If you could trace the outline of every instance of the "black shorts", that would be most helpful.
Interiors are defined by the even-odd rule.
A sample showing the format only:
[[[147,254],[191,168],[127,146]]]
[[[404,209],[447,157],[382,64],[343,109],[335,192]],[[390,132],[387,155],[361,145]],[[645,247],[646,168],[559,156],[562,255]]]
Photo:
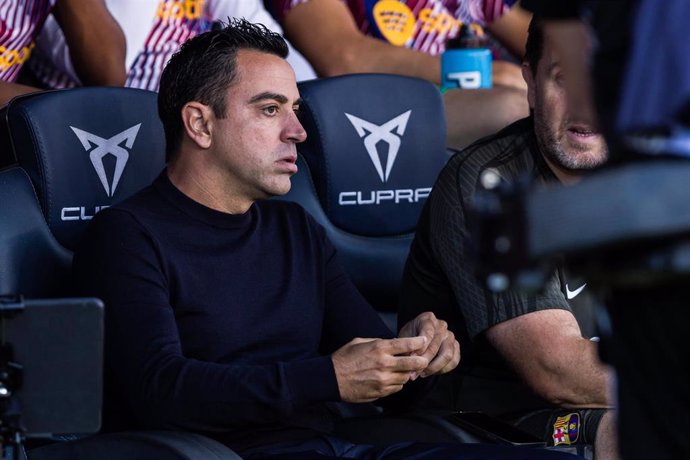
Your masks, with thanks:
[[[607,409],[544,409],[522,414],[509,418],[508,421],[521,429],[541,438],[550,446],[562,446],[588,444],[593,445],[600,422]]]

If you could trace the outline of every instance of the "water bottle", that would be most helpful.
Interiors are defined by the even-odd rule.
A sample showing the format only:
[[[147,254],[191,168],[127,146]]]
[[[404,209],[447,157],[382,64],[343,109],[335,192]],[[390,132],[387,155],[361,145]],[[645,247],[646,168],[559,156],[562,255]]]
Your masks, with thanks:
[[[459,88],[468,89],[492,88],[492,73],[491,69],[492,59],[491,50],[485,47],[482,38],[475,34],[468,25],[462,24],[458,36],[447,41],[445,51],[441,56],[441,85],[443,89]]]

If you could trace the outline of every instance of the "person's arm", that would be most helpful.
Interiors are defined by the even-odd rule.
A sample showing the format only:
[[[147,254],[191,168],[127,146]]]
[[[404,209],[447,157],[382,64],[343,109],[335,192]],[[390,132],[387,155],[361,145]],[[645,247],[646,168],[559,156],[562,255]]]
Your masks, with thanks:
[[[511,53],[520,62],[524,56],[529,25],[531,18],[531,14],[522,9],[518,6],[515,6],[506,13],[487,25],[487,31]],[[525,90],[525,92],[527,88],[518,64],[508,61],[494,60],[492,64],[492,74],[493,84],[497,86],[510,87]]]
[[[478,145],[467,149],[461,161],[456,156],[441,173],[424,209],[416,237],[426,241],[436,263],[449,283],[470,339],[475,339],[484,333],[489,342],[517,372],[531,388],[544,398],[565,406],[607,406],[608,375],[598,359],[596,344],[583,338],[575,319],[561,290],[561,283],[557,272],[550,278],[542,293],[531,295],[516,291],[496,293],[488,291],[479,281],[475,273],[475,262],[467,251],[474,235],[470,230],[467,211],[475,194],[475,186],[486,157],[482,154],[487,145]],[[414,245],[408,264],[424,264],[423,254]],[[409,301],[402,296],[403,308],[410,312]],[[496,152],[502,152],[505,147],[498,143],[494,148]],[[506,180],[514,180],[507,175]]]
[[[440,85],[440,57],[403,47],[394,46],[384,41],[363,34],[357,27],[351,13],[344,2],[337,0],[311,0],[297,5],[286,13],[283,23],[284,31],[291,42],[308,60],[320,76],[325,77],[353,73],[377,72],[399,74],[425,79],[435,84]],[[456,148],[464,147],[478,138],[501,129],[511,122],[528,115],[526,88],[519,66],[504,61],[495,61],[492,70],[494,88],[482,90],[453,89],[444,93],[444,104],[446,111],[448,130],[447,145]]]
[[[506,13],[487,25],[487,29],[491,36],[497,39],[505,48],[511,52],[514,57],[520,61],[524,57],[529,25],[531,20],[532,14],[516,5]]]
[[[286,35],[296,48],[300,50],[321,76],[332,76],[351,73],[368,72],[384,72],[418,77],[440,84],[440,58],[402,47],[393,46],[381,40],[367,36],[360,32],[346,4],[338,0],[312,0],[296,6],[287,13],[283,24]]]
[[[34,92],[40,91],[40,89],[33,87],[6,81],[0,80],[0,107],[5,105],[13,98],[17,96]]]
[[[583,337],[575,318],[570,311],[553,309],[532,312],[495,325],[485,332],[487,339],[536,393],[553,404],[565,407],[604,407],[612,405],[606,396],[610,377],[608,369],[598,360],[597,344]]]
[[[55,17],[64,33],[72,63],[83,85],[108,86],[121,86],[125,84],[126,78],[125,60],[126,46],[125,37],[120,27],[107,9],[104,0],[58,0],[53,11]]]

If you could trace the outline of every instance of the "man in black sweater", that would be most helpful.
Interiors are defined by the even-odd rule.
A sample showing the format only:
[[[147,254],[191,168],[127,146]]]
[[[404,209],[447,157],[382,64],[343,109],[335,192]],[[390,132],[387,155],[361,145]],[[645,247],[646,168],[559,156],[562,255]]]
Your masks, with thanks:
[[[101,297],[107,305],[105,427],[110,430],[139,428],[188,430],[208,434],[236,449],[246,458],[260,458],[276,454],[338,456],[362,458],[376,454],[371,446],[356,446],[328,434],[338,418],[329,409],[330,402],[367,403],[396,394],[397,403],[427,387],[427,377],[452,371],[460,360],[459,345],[445,323],[425,312],[404,326],[396,339],[346,277],[322,228],[298,205],[265,199],[288,192],[291,177],[296,171],[296,144],[307,136],[296,115],[300,103],[294,73],[285,59],[288,49],[280,36],[240,19],[221,30],[206,33],[188,41],[167,65],[160,83],[159,111],[166,133],[168,167],[151,186],[123,203],[99,213],[75,259],[75,270],[85,293]],[[505,450],[496,446],[444,445],[430,446],[404,444],[391,447],[385,452],[407,458],[478,458],[487,452],[504,457],[544,458],[550,452]]]

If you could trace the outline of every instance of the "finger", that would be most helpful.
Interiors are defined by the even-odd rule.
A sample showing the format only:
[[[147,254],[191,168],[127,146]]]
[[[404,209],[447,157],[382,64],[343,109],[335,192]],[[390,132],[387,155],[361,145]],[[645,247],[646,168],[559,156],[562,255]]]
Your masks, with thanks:
[[[391,372],[382,377],[379,385],[372,386],[368,392],[359,399],[363,402],[369,400],[375,400],[379,398],[384,397],[397,392],[401,390],[410,379],[411,373],[407,372],[403,372],[399,373]]]
[[[381,391],[376,399],[387,396],[399,392],[404,386],[404,384],[391,384],[382,389],[382,391]]]
[[[376,344],[383,352],[393,355],[404,355],[412,353],[422,349],[426,348],[427,338],[423,336],[418,336],[416,337],[407,337],[382,340],[378,341]]]
[[[455,340],[454,349],[454,358],[444,367],[436,374],[444,374],[449,372],[456,368],[458,364],[459,365],[461,357],[460,354],[460,347],[459,343]]]
[[[421,376],[426,377],[431,375],[447,373],[459,365],[460,357],[460,350],[459,343],[455,339],[453,334],[450,331],[448,337],[443,343],[439,350],[439,352],[429,364],[429,366],[422,372]]]
[[[456,340],[454,344],[454,359],[445,366],[438,374],[443,374],[451,371],[456,368],[459,364],[461,360],[460,343]]]
[[[366,338],[356,337],[350,341],[351,344],[355,344],[366,343],[374,341],[379,340],[378,338]]]
[[[423,350],[419,351],[420,356],[426,357],[429,361],[433,360],[438,353],[443,341],[446,331],[447,330],[435,330],[431,338],[428,342],[428,346]]]
[[[429,346],[430,346],[436,334],[436,321],[426,320],[421,320],[418,326],[418,330],[417,335],[427,337]]]
[[[389,371],[397,373],[416,373],[424,371],[428,367],[430,362],[427,358],[413,355],[407,356],[396,356],[391,359],[391,364],[388,368]]]
[[[427,325],[431,322],[436,321],[436,318],[433,312],[423,312],[407,323],[400,329],[398,337],[410,337],[422,335],[426,335],[430,340],[433,335],[433,331],[429,332],[430,331],[421,332],[426,327],[430,327]]]
[[[427,348],[423,351],[422,355],[431,361],[437,356],[444,340],[445,340],[449,333],[446,322],[441,320],[436,320],[434,317],[434,321],[431,323],[433,326],[433,335],[431,340]]]
[[[447,324],[443,321],[439,321],[433,312],[424,312],[416,317],[413,321],[413,329],[416,333],[416,335],[427,337],[428,341],[425,349],[418,352],[420,355],[424,354],[431,360],[438,350],[440,345],[440,341],[437,336],[441,331],[445,331],[447,328]]]

